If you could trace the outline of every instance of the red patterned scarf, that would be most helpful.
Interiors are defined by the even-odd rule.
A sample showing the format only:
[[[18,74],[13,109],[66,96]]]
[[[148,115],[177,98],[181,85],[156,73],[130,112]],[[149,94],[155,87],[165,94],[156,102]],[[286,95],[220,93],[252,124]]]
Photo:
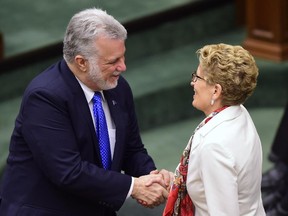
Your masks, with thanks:
[[[212,118],[221,111],[229,106],[225,106],[216,110],[209,115],[197,126],[192,135],[188,143],[181,156],[180,161],[175,171],[174,176],[174,181],[170,191],[166,205],[162,216],[194,216],[194,206],[192,201],[187,191],[186,184],[187,175],[189,159],[190,151],[193,138],[194,134],[198,130],[203,126]]]

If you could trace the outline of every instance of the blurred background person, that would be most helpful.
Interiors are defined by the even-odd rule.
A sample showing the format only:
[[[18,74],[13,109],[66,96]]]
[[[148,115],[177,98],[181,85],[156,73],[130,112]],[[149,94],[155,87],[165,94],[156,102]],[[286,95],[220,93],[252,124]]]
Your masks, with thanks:
[[[288,156],[288,135],[287,131],[288,127],[288,104],[286,104],[285,110],[275,135],[268,158],[273,164],[272,168],[265,172],[262,177],[262,181],[261,185],[263,194],[263,203],[268,215],[271,216],[283,216],[288,215]]]

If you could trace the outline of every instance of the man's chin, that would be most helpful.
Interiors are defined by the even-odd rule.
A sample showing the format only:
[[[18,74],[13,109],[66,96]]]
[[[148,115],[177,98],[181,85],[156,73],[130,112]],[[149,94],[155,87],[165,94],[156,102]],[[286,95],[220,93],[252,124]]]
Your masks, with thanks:
[[[102,89],[104,90],[108,90],[116,88],[118,84],[118,80],[116,80],[116,81],[104,84],[106,85],[104,86],[103,87]]]

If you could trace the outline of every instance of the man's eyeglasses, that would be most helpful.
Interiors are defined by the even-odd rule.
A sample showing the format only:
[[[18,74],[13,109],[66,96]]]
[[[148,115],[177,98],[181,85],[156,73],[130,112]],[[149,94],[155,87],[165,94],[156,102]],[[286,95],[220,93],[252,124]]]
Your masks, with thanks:
[[[193,72],[191,78],[192,76],[192,82],[196,82],[197,80],[198,79],[206,81],[205,79],[197,75],[196,71]]]

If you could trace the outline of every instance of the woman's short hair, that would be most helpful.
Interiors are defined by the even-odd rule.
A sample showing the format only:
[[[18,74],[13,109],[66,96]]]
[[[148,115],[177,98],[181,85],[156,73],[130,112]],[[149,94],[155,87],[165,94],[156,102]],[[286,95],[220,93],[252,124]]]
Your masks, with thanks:
[[[105,37],[111,39],[115,39],[126,40],[127,36],[127,32],[124,26],[118,22],[115,18],[108,14],[104,11],[100,9],[94,8],[86,9],[74,15],[71,19],[67,27],[63,43],[63,56],[66,61],[72,63],[75,56],[79,54],[83,56],[88,59],[89,57],[97,55],[97,48],[95,45],[95,40],[99,37]]]
[[[235,46],[221,43],[217,44],[207,45],[203,47],[196,52],[198,56],[200,65],[208,84],[220,84],[222,87],[222,105],[232,105],[243,104],[246,100],[253,92],[257,84],[258,68],[252,55],[246,50],[240,46]]]

